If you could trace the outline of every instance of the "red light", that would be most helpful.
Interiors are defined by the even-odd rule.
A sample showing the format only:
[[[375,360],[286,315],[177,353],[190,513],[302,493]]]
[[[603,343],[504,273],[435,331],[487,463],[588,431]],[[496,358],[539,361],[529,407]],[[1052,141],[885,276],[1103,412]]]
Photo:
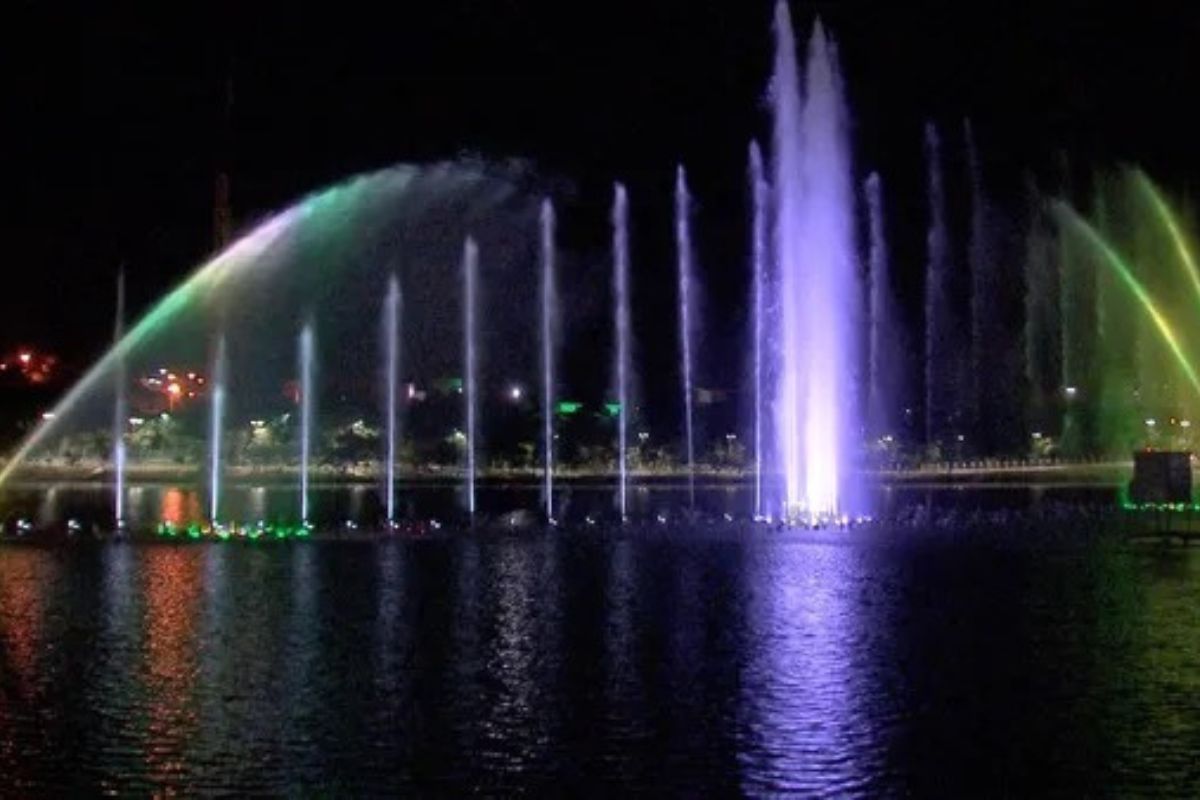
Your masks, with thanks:
[[[23,352],[19,354],[19,360],[24,364],[29,364],[32,358],[32,354],[28,352]]]

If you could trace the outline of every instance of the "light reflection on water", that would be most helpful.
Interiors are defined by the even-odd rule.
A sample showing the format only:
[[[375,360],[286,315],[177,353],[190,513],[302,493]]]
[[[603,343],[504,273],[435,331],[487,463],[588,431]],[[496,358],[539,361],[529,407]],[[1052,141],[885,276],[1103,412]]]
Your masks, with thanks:
[[[638,535],[543,533],[241,546],[108,543],[53,548],[16,545],[0,547],[0,774],[20,794],[169,793],[593,793],[854,795],[1032,793],[1049,789],[1087,794],[1195,794],[1194,745],[1200,735],[1196,610],[1200,602],[1200,550],[1147,551],[1085,536],[1048,545],[1042,531],[1018,531],[972,540],[941,532],[871,530],[768,534],[743,528],[708,532],[667,527]]]
[[[1034,508],[1061,500],[1110,506],[1117,495],[1115,487],[1048,487],[1036,485],[999,485],[986,489],[952,484],[937,489],[925,485],[880,487],[874,502],[878,514],[919,505],[935,508]],[[39,528],[64,529],[68,520],[81,522],[84,530],[108,531],[112,526],[113,505],[112,488],[101,484],[63,484],[16,486],[0,493],[0,521],[7,521],[10,533],[17,519],[33,519]],[[132,531],[146,532],[166,521],[181,529],[192,523],[207,523],[203,488],[184,484],[132,484],[126,490],[127,523]],[[323,530],[342,529],[349,520],[362,529],[381,528],[385,520],[383,500],[376,486],[327,484],[310,488],[311,519]],[[299,494],[294,486],[279,483],[268,485],[228,485],[223,491],[223,504],[229,517],[221,522],[252,525],[258,522],[295,523],[299,518]],[[463,513],[461,489],[453,482],[404,486],[398,491],[402,520],[461,520]],[[585,518],[611,519],[615,487],[602,483],[563,484],[557,492],[558,519],[566,524],[583,524]],[[482,484],[477,490],[480,520],[499,519],[515,513],[534,520],[540,505],[538,484]],[[630,518],[678,521],[689,517],[686,484],[662,483],[636,486],[630,495]],[[745,519],[751,514],[753,485],[734,482],[699,486],[696,510],[707,517]]]

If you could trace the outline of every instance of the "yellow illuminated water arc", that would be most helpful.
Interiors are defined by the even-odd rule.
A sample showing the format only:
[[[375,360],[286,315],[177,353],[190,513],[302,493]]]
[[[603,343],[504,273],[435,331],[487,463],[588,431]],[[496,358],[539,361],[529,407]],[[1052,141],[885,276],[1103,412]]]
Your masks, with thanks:
[[[1172,327],[1145,288],[1133,273],[1130,265],[1096,229],[1067,204],[1060,201],[1054,203],[1055,214],[1078,230],[1091,245],[1099,252],[1103,259],[1135,297],[1152,320],[1161,336],[1168,346],[1181,369],[1196,392],[1200,396],[1200,378],[1185,353]]]
[[[1133,170],[1134,181],[1146,197],[1169,234],[1176,251],[1197,295],[1197,299],[1200,300],[1200,270],[1178,220],[1165,199],[1154,184],[1141,169]]]

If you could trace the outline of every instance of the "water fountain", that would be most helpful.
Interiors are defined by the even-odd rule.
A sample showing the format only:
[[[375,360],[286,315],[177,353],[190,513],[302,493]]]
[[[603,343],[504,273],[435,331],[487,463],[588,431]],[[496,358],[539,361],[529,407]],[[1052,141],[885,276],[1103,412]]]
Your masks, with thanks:
[[[867,435],[879,437],[889,435],[893,425],[889,415],[888,400],[891,394],[889,382],[885,376],[890,370],[892,348],[888,344],[891,334],[889,275],[881,179],[877,173],[870,173],[864,184],[869,227],[868,272],[869,281],[868,308],[869,329],[868,334]]]
[[[224,335],[218,336],[211,374],[210,443],[209,465],[210,469],[209,480],[209,521],[214,529],[218,526],[221,492],[222,459],[221,455],[226,385],[226,341]]]
[[[468,236],[464,244],[462,265],[464,290],[463,309],[464,353],[464,410],[466,430],[466,457],[465,480],[466,502],[468,512],[473,518],[476,510],[476,451],[477,445],[476,368],[476,311],[475,307],[478,251],[474,240]]]
[[[618,430],[618,503],[621,519],[626,520],[628,511],[627,496],[628,473],[627,460],[627,437],[630,366],[630,341],[631,331],[628,282],[629,278],[628,205],[626,189],[622,183],[615,183],[612,213],[613,239],[613,265],[615,364],[618,410],[617,422]]]
[[[680,350],[685,432],[685,460],[688,482],[689,507],[695,508],[694,427],[693,412],[693,360],[691,291],[692,275],[692,250],[690,221],[691,205],[684,168],[681,164],[677,169],[675,189],[675,221],[680,337]]]
[[[542,203],[540,215],[542,282],[541,288],[542,316],[543,420],[543,486],[545,515],[548,523],[553,523],[554,519],[554,377],[554,330],[556,295],[555,280],[555,217],[552,201],[547,198]]]
[[[395,491],[395,476],[399,430],[397,420],[398,391],[400,351],[400,331],[401,295],[398,277],[394,274],[389,277],[388,288],[383,309],[383,327],[385,362],[386,400],[385,418],[386,422],[385,481],[386,514],[388,526],[394,526],[396,522]]]
[[[112,455],[114,478],[114,523],[116,531],[122,530],[125,525],[124,500],[125,490],[126,454],[125,432],[128,408],[125,364],[122,356],[116,360],[114,372],[114,404],[112,434]],[[116,310],[114,328],[114,346],[121,341],[124,334],[125,301],[124,276],[123,271],[118,274],[116,298]]]
[[[310,479],[310,462],[312,438],[312,420],[314,401],[313,363],[314,359],[314,335],[313,326],[310,321],[303,327],[299,340],[300,393],[300,473],[299,477],[300,507],[300,521],[303,526],[310,523],[309,487]]]
[[[992,273],[994,266],[988,241],[988,212],[981,168],[972,125],[968,119],[963,122],[970,198],[970,218],[967,260],[971,283],[970,294],[970,371],[968,379],[966,419],[977,437],[984,431],[986,377],[997,373],[988,357],[993,348],[989,321],[993,310],[999,301],[996,283]]]
[[[949,238],[946,217],[946,206],[941,163],[940,140],[936,127],[931,123],[925,127],[925,147],[928,175],[927,191],[930,215],[926,242],[927,250],[925,289],[925,430],[927,442],[934,443],[950,433],[951,418],[956,407],[956,371],[952,353],[954,330],[949,294],[950,268]]]
[[[853,490],[849,460],[858,423],[854,418],[856,338],[860,298],[854,239],[854,200],[845,103],[835,47],[817,21],[809,43],[804,87],[802,92],[788,5],[780,0],[775,13],[776,52],[773,84],[774,148],[773,158],[774,240],[780,320],[774,340],[778,362],[775,370],[776,450],[784,480],[783,511],[787,517],[826,520],[843,514]]]
[[[762,154],[756,141],[750,144],[749,163],[750,192],[753,205],[751,258],[752,262],[753,354],[753,424],[754,490],[753,511],[755,519],[764,517],[763,473],[764,461],[764,366],[765,290],[767,278],[767,225],[769,190],[764,174]]]

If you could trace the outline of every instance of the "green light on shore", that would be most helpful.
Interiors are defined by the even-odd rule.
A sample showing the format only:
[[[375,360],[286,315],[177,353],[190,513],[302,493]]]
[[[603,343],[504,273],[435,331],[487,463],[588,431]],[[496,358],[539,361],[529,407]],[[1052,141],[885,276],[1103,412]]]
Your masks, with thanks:
[[[573,401],[559,401],[556,406],[556,414],[563,416],[568,416],[576,414],[582,407],[582,403]]]
[[[1181,513],[1195,513],[1200,512],[1200,503],[1154,503],[1150,502],[1144,503],[1136,503],[1128,500],[1121,502],[1122,510],[1133,512],[1158,512]]]
[[[609,402],[604,405],[606,415],[613,417],[618,417],[621,412],[621,404],[616,402]]]

